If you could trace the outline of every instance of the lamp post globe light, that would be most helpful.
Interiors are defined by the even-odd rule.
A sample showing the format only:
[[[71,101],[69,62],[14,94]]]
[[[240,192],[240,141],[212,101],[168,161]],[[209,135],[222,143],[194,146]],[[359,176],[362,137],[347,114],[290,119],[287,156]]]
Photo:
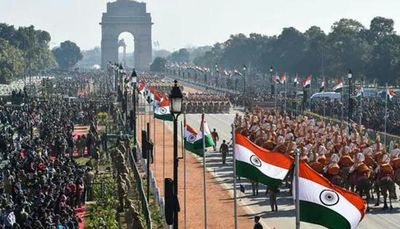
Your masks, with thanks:
[[[178,121],[178,117],[182,112],[183,108],[182,103],[183,105],[183,95],[180,88],[177,84],[177,80],[175,80],[174,85],[169,96],[170,100],[170,110],[173,117],[173,156],[174,160],[173,165],[174,166],[173,173],[173,194],[175,198],[177,205],[178,203],[178,159],[178,126],[177,128]],[[175,207],[173,221],[173,228],[176,229],[178,228],[178,207]]]

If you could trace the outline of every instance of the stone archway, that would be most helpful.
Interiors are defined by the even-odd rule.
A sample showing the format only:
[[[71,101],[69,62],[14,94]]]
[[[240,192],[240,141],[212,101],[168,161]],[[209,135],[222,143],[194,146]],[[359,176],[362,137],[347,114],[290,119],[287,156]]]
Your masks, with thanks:
[[[118,62],[118,38],[121,33],[128,32],[134,36],[135,44],[134,51],[135,49],[135,68],[139,70],[148,70],[152,59],[152,34],[151,29],[152,25],[150,13],[146,13],[146,3],[143,3],[131,0],[118,0],[107,4],[107,12],[103,13],[101,25],[102,27],[102,41],[101,45],[102,65],[103,68],[107,68],[108,61],[114,63]]]

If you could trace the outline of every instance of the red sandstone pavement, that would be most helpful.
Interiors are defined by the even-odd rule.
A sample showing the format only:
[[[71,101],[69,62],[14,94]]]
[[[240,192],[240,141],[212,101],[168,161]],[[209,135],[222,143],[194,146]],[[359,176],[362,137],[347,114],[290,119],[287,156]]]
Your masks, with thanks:
[[[186,212],[187,221],[186,228],[204,228],[204,214],[203,191],[203,169],[201,164],[191,153],[187,152],[186,157],[187,182],[186,187],[187,192],[186,201],[187,208]],[[211,174],[207,172],[207,198],[208,228],[234,228],[234,215],[233,200],[227,191],[214,178]],[[164,192],[163,181],[163,126],[162,121],[156,119],[155,143],[155,161],[151,168],[154,173],[162,196]],[[165,128],[165,178],[173,178],[173,144],[172,133],[166,123]],[[179,222],[180,227],[184,229],[184,191],[183,160],[180,160],[178,173],[179,175],[179,182],[178,192],[180,205]],[[243,216],[247,214],[244,209],[238,206],[238,228],[253,228],[253,222],[251,218]],[[153,119],[151,116],[151,139],[154,139],[154,134]],[[179,156],[182,156],[182,147],[179,143]],[[140,129],[143,122],[138,120],[139,127]],[[138,116],[138,119],[143,119],[143,116]],[[149,122],[149,115],[145,119]]]

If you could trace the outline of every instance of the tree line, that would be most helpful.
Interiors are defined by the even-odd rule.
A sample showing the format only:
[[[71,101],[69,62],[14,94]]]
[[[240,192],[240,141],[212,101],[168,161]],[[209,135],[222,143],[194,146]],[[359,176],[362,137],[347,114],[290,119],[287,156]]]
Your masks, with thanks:
[[[76,64],[77,60],[81,59],[80,49],[75,43],[68,41],[61,43],[60,47],[50,50],[49,44],[51,39],[50,35],[47,31],[37,30],[32,26],[15,28],[14,26],[3,23],[0,23],[0,83],[8,83],[17,77],[23,75],[29,75],[34,74],[40,71],[51,69],[58,67],[62,69],[66,69],[71,67]]]
[[[201,47],[202,53],[197,52],[195,57],[190,56],[191,52],[185,49],[180,49],[166,58],[173,62],[187,62],[191,60],[194,64],[207,67],[211,69],[219,68],[236,69],[240,70],[245,64],[252,72],[268,72],[271,66],[279,73],[307,75],[312,75],[319,78],[326,77],[326,79],[339,79],[351,69],[356,79],[371,82],[400,84],[400,37],[394,30],[394,21],[388,18],[380,17],[375,17],[371,21],[368,29],[358,21],[351,19],[341,19],[333,24],[330,33],[325,33],[319,26],[312,26],[303,33],[292,27],[284,28],[280,35],[269,36],[253,33],[248,36],[243,34],[231,35],[229,39],[222,43],[217,43],[210,47]]]

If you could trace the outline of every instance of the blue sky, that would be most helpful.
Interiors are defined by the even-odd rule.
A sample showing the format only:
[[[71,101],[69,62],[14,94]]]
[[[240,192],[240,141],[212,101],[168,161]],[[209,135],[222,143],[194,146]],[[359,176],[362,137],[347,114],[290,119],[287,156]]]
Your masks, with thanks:
[[[320,26],[325,32],[329,32],[331,24],[341,18],[352,18],[358,20],[368,27],[371,19],[375,16],[382,16],[394,19],[396,31],[400,31],[400,0],[281,0],[277,1],[266,0],[145,0],[148,10],[152,15],[154,24],[153,29],[153,41],[158,41],[162,49],[174,50],[183,47],[206,45],[224,41],[232,34],[243,33],[248,34],[253,32],[271,35],[279,34],[284,27],[293,26],[303,31],[313,25]],[[105,12],[107,0],[0,0],[0,22],[17,25],[17,26],[34,24],[37,28],[49,31],[52,36],[52,47],[65,40],[71,40],[77,43],[82,49],[89,49],[100,45],[101,37],[101,29],[99,24],[102,12]]]

